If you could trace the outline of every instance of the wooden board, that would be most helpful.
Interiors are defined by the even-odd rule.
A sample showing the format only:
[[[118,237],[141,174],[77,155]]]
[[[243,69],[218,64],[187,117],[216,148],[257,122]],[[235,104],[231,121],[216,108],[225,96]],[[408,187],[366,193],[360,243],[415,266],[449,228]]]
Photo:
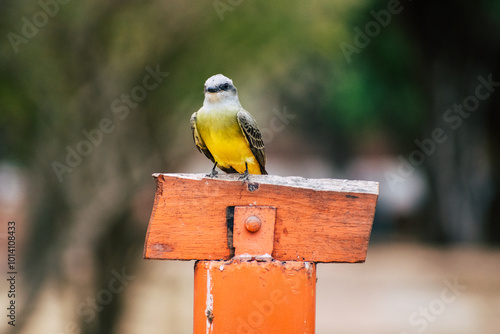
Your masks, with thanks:
[[[284,177],[269,175],[250,175],[250,182],[244,183],[238,179],[239,175],[221,175],[215,179],[206,178],[203,174],[154,174],[157,184],[155,200],[146,238],[144,257],[148,259],[203,260],[229,259],[231,254],[228,245],[226,216],[227,208],[234,206],[270,206],[276,208],[276,213],[273,258],[282,261],[341,262],[361,262],[365,260],[378,194],[378,182],[326,179],[307,179],[299,177]]]

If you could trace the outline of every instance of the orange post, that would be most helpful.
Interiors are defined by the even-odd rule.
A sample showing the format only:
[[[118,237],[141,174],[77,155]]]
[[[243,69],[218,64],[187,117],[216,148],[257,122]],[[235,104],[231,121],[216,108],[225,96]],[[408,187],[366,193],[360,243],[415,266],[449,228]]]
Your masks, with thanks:
[[[225,175],[212,180],[199,174],[155,174],[157,189],[145,244],[144,257],[150,259],[198,260],[195,265],[194,294],[194,333],[315,333],[316,262],[364,262],[378,195],[378,186],[376,182],[251,175],[250,182],[242,182],[237,175]]]
[[[226,261],[198,261],[195,265],[194,298],[194,333],[314,333],[315,325],[315,313],[316,267],[314,263],[292,261],[288,262],[272,261],[265,262],[232,260]]]

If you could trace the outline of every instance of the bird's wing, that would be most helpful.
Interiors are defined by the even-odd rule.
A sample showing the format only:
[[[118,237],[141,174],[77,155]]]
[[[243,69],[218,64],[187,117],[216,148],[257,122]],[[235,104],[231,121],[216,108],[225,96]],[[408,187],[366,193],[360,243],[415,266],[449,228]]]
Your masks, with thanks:
[[[260,168],[262,174],[267,174],[267,171],[265,169],[266,159],[265,152],[265,148],[261,133],[254,118],[245,110],[242,110],[237,113],[237,118],[239,125],[247,140],[249,144],[251,150],[257,160],[259,164]]]
[[[195,144],[199,151],[202,153],[213,162],[215,163],[215,161],[212,155],[206,146],[197,129],[196,122],[197,112],[194,112],[191,117],[190,121],[193,138]]]

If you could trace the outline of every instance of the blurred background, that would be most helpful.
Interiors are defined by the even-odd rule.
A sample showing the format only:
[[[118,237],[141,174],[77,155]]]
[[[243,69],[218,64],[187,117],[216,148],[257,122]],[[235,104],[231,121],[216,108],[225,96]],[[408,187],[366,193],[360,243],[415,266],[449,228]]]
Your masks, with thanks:
[[[221,0],[202,2],[170,1],[79,1],[60,0],[0,1],[0,206],[2,255],[7,253],[7,221],[16,221],[18,275],[16,328],[11,327],[1,313],[0,333],[188,333],[192,331],[192,262],[143,261],[142,250],[155,189],[152,172],[209,172],[212,165],[192,144],[189,116],[202,105],[204,81],[213,74],[222,73],[234,80],[242,105],[255,116],[264,135],[270,174],[371,180],[380,182],[380,195],[366,264],[319,264],[318,277],[317,333],[497,333],[500,326],[500,133],[497,129],[500,103],[500,2],[492,0],[466,1],[359,0],[292,2]],[[6,308],[8,283],[1,278],[0,300]],[[1,256],[0,266],[7,277],[7,256]]]

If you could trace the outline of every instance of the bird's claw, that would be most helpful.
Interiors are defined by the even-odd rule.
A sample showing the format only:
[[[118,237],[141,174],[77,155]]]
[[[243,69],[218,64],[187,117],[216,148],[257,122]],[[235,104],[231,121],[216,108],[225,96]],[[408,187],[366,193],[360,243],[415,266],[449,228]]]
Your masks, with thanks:
[[[212,170],[209,174],[205,175],[206,177],[213,178],[217,178],[218,172],[216,170]]]
[[[243,185],[245,182],[249,182],[249,173],[247,169],[243,174],[240,175],[239,180],[243,180]]]

